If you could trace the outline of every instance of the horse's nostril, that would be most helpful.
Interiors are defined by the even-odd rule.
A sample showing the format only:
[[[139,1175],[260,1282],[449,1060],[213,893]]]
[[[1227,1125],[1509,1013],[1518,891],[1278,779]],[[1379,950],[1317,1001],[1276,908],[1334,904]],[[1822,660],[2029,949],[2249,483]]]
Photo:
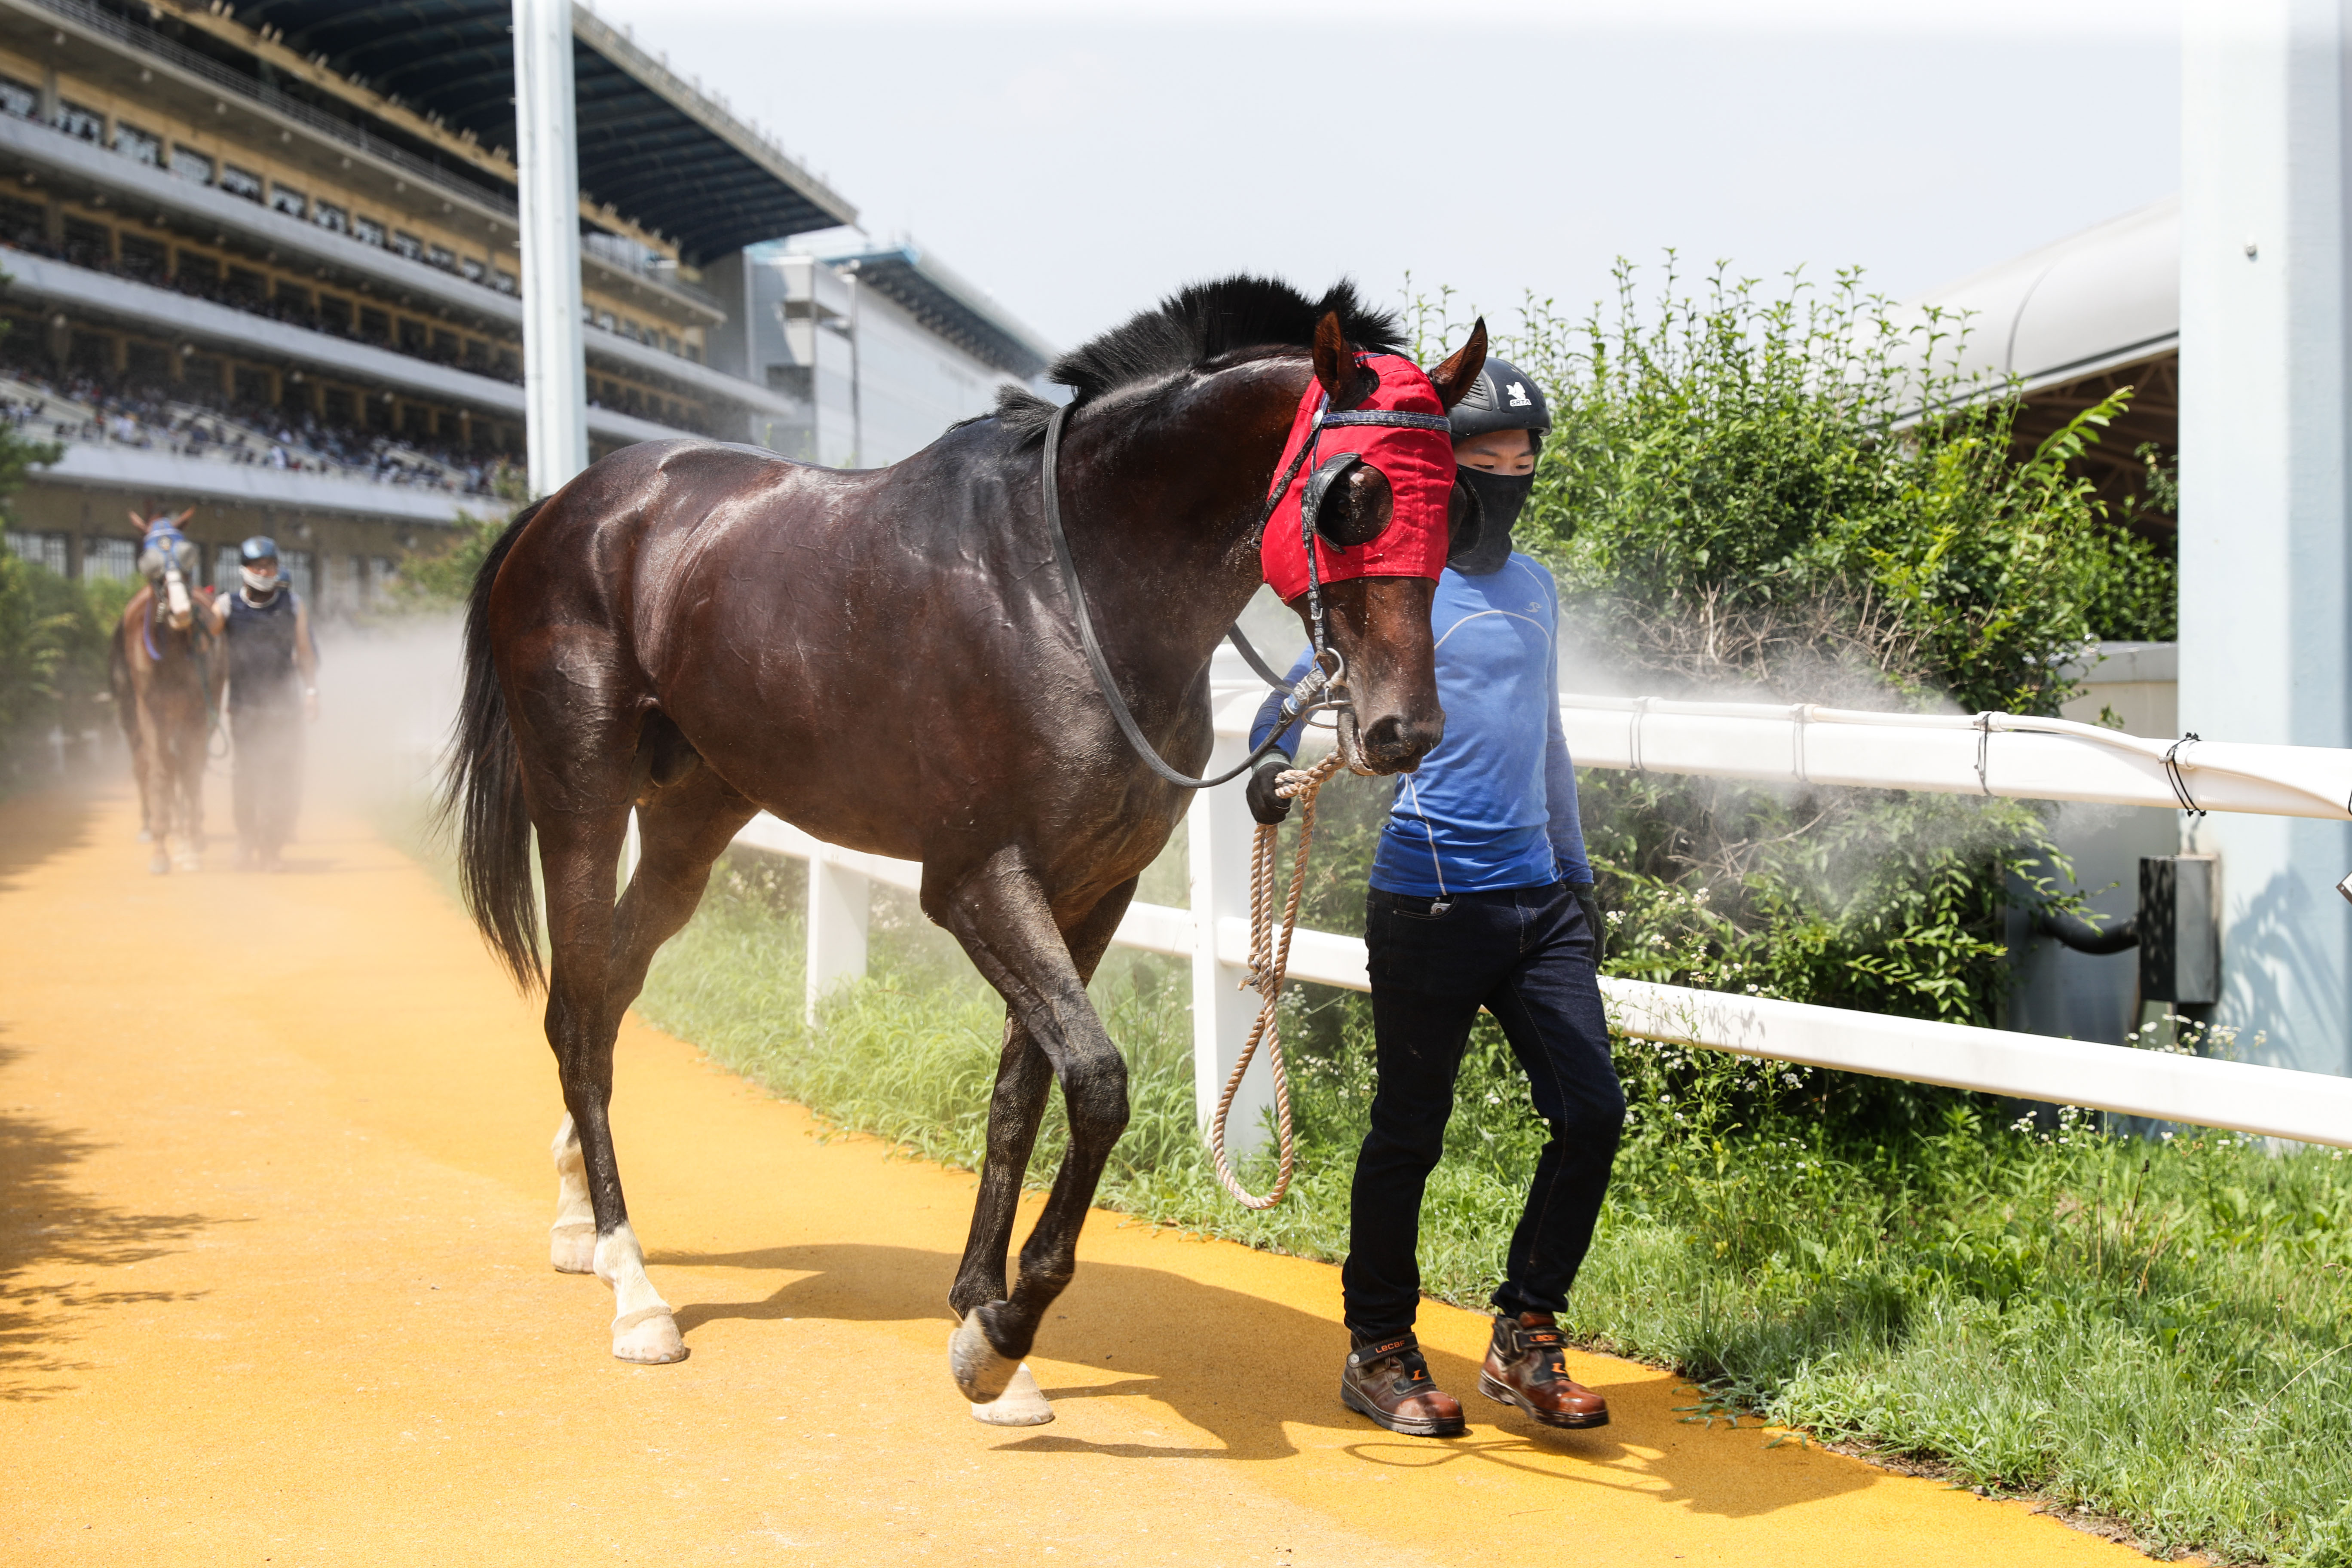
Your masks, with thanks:
[[[1359,741],[1367,761],[1387,771],[1402,771],[1413,765],[1434,746],[1438,733],[1436,727],[1411,721],[1397,714],[1386,714],[1363,728]]]

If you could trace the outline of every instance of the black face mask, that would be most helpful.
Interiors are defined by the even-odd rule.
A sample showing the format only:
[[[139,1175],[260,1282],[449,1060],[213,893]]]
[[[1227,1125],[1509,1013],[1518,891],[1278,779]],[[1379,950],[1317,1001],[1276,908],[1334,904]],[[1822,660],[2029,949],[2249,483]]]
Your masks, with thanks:
[[[1486,575],[1502,570],[1512,551],[1511,529],[1531,491],[1534,474],[1509,476],[1465,467],[1457,469],[1456,481],[1466,492],[1471,502],[1468,518],[1451,538],[1446,565],[1466,575]]]

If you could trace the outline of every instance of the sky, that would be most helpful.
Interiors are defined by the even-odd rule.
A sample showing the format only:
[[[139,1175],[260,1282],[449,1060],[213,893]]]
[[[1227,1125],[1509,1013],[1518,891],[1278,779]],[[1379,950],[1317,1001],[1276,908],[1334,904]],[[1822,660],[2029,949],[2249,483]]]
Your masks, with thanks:
[[[1073,345],[1188,281],[1244,269],[1276,272],[1313,291],[1344,275],[1381,300],[1453,289],[1457,321],[1474,307],[1507,332],[1530,295],[1576,316],[1612,290],[1612,265],[1629,258],[1652,288],[1670,250],[1686,276],[1727,261],[1737,275],[1768,279],[1860,267],[1870,288],[1904,300],[2174,192],[2179,183],[2178,24],[2155,0],[1562,0],[1446,5],[1307,0],[1004,0],[993,5],[894,0],[815,6],[782,0],[594,0],[593,10],[757,123],[860,209],[860,226],[877,238],[911,237],[1057,347]]]

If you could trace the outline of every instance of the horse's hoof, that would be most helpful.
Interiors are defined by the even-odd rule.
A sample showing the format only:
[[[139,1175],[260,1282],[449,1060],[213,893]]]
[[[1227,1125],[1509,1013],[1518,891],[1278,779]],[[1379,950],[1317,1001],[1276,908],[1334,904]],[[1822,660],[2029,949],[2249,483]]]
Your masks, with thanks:
[[[999,1353],[986,1338],[975,1309],[969,1310],[951,1336],[950,1349],[950,1372],[961,1392],[977,1407],[992,1404],[1005,1393],[1020,1364]]]
[[[184,854],[175,858],[175,868],[184,871],[194,872],[202,871],[201,856],[194,854]]]
[[[1025,1363],[1019,1363],[1004,1391],[993,1401],[971,1405],[972,1418],[984,1424],[1003,1426],[1024,1426],[1043,1425],[1055,1421],[1054,1411],[1039,1389]]]
[[[137,842],[144,844],[152,842],[152,834],[150,828],[142,826],[137,837]]]
[[[149,869],[152,875],[168,875],[172,868],[171,861],[167,856],[159,853],[151,857]]]
[[[551,1228],[550,1250],[551,1265],[556,1271],[572,1274],[591,1274],[594,1272],[593,1262],[596,1237],[593,1221],[559,1222]]]
[[[656,1305],[616,1318],[613,1325],[613,1354],[619,1359],[642,1364],[663,1364],[684,1361],[688,1353],[669,1309]]]

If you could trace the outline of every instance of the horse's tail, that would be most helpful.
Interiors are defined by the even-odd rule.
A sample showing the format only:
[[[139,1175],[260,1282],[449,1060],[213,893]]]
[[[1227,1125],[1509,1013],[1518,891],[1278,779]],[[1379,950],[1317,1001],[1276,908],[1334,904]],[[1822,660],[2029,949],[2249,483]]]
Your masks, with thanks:
[[[539,920],[530,865],[531,826],[523,795],[520,753],[494,662],[488,605],[499,571],[520,535],[544,503],[541,500],[520,511],[485,555],[469,594],[464,636],[465,680],[461,704],[445,764],[441,815],[458,827],[458,875],[465,903],[488,945],[521,987],[530,989],[545,984],[539,945]]]

